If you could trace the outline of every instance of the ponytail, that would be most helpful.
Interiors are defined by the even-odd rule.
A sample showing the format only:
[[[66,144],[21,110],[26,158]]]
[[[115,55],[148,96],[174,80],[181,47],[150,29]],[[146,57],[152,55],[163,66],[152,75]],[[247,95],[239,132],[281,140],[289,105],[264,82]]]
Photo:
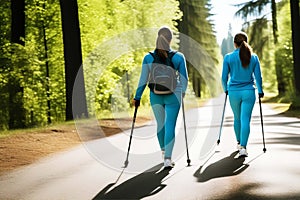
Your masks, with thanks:
[[[247,34],[243,32],[239,32],[241,33],[236,34],[234,38],[234,43],[240,48],[239,55],[242,65],[245,68],[249,65],[251,57],[252,52],[252,48],[250,46],[247,42],[248,38]]]
[[[245,68],[249,65],[251,57],[252,52],[251,48],[248,44],[247,42],[243,41],[241,45],[240,46],[239,56],[241,60],[242,66]]]
[[[170,49],[170,44],[172,37],[172,31],[167,27],[165,26],[161,28],[160,29],[158,32],[158,36],[156,42],[156,49],[158,56],[164,60],[168,57],[168,55],[167,53]]]
[[[164,59],[162,60],[165,60],[166,59],[168,55],[167,54],[167,50],[169,50],[170,46],[166,40],[163,35],[159,35],[157,38],[156,48],[158,56]]]

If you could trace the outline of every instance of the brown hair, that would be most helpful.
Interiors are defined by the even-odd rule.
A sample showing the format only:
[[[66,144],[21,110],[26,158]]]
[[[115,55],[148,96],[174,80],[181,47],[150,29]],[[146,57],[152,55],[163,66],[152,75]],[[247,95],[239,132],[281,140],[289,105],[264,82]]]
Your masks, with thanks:
[[[170,49],[170,43],[172,39],[173,34],[170,28],[166,26],[164,26],[160,28],[158,32],[158,36],[156,42],[156,49],[158,54],[161,58],[166,59],[168,55],[167,53]]]
[[[248,41],[248,37],[246,33],[242,32],[238,33],[237,33],[234,38],[234,43],[236,43],[237,47],[239,47],[240,48],[239,55],[240,58],[242,63],[242,66],[246,68],[249,65],[251,57],[252,52],[252,48],[250,46],[247,42]]]

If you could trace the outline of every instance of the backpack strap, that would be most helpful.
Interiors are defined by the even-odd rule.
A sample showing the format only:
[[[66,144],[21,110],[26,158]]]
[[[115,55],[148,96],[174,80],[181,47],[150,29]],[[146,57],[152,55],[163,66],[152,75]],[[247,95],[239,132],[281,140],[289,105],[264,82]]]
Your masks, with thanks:
[[[178,52],[176,51],[170,51],[172,52],[168,52],[168,55],[171,60],[175,54]]]
[[[172,61],[173,56],[178,52],[176,51],[169,51],[171,52],[167,52],[168,56],[169,60],[170,58],[171,63],[171,67],[174,68],[174,65]],[[155,60],[157,57],[156,58],[157,55],[153,52],[149,52],[149,54],[154,58],[154,62]]]
[[[178,52],[176,51],[170,51],[172,52],[168,52],[168,56],[170,60],[171,64],[170,62],[172,68],[175,69],[174,64],[172,61],[173,56]]]
[[[170,59],[171,58],[177,53],[177,51],[173,51],[173,50],[169,52],[167,52]],[[155,56],[155,52],[148,52],[154,57]]]

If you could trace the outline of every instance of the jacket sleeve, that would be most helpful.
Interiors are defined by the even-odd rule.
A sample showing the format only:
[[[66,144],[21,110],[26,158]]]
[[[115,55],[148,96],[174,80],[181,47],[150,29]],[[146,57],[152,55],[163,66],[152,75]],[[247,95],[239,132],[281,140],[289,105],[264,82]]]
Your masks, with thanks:
[[[228,90],[227,86],[229,74],[230,71],[228,59],[229,58],[228,55],[225,55],[223,62],[222,75],[222,79],[221,77],[222,82],[222,86],[225,93]]]
[[[256,60],[254,68],[254,72],[255,80],[258,91],[258,93],[263,93],[262,84],[262,79],[261,70],[259,58],[256,56],[255,55],[255,60]]]
[[[182,92],[185,93],[187,89],[188,80],[188,76],[186,64],[186,60],[183,54],[180,53],[181,57],[180,61],[179,62],[179,70],[178,68],[180,79],[180,83],[182,88]]]
[[[149,57],[146,57],[150,54],[147,54],[144,58],[142,64],[142,69],[139,80],[138,86],[136,90],[136,93],[134,99],[139,100],[141,99],[143,93],[146,86],[148,82],[150,70],[149,61],[148,62]]]

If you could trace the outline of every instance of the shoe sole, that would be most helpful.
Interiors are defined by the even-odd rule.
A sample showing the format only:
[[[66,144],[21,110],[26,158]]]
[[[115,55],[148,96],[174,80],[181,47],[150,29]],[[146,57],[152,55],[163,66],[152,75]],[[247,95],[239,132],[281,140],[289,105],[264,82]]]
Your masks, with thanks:
[[[169,170],[173,169],[173,166],[166,166],[165,165],[164,170]]]

